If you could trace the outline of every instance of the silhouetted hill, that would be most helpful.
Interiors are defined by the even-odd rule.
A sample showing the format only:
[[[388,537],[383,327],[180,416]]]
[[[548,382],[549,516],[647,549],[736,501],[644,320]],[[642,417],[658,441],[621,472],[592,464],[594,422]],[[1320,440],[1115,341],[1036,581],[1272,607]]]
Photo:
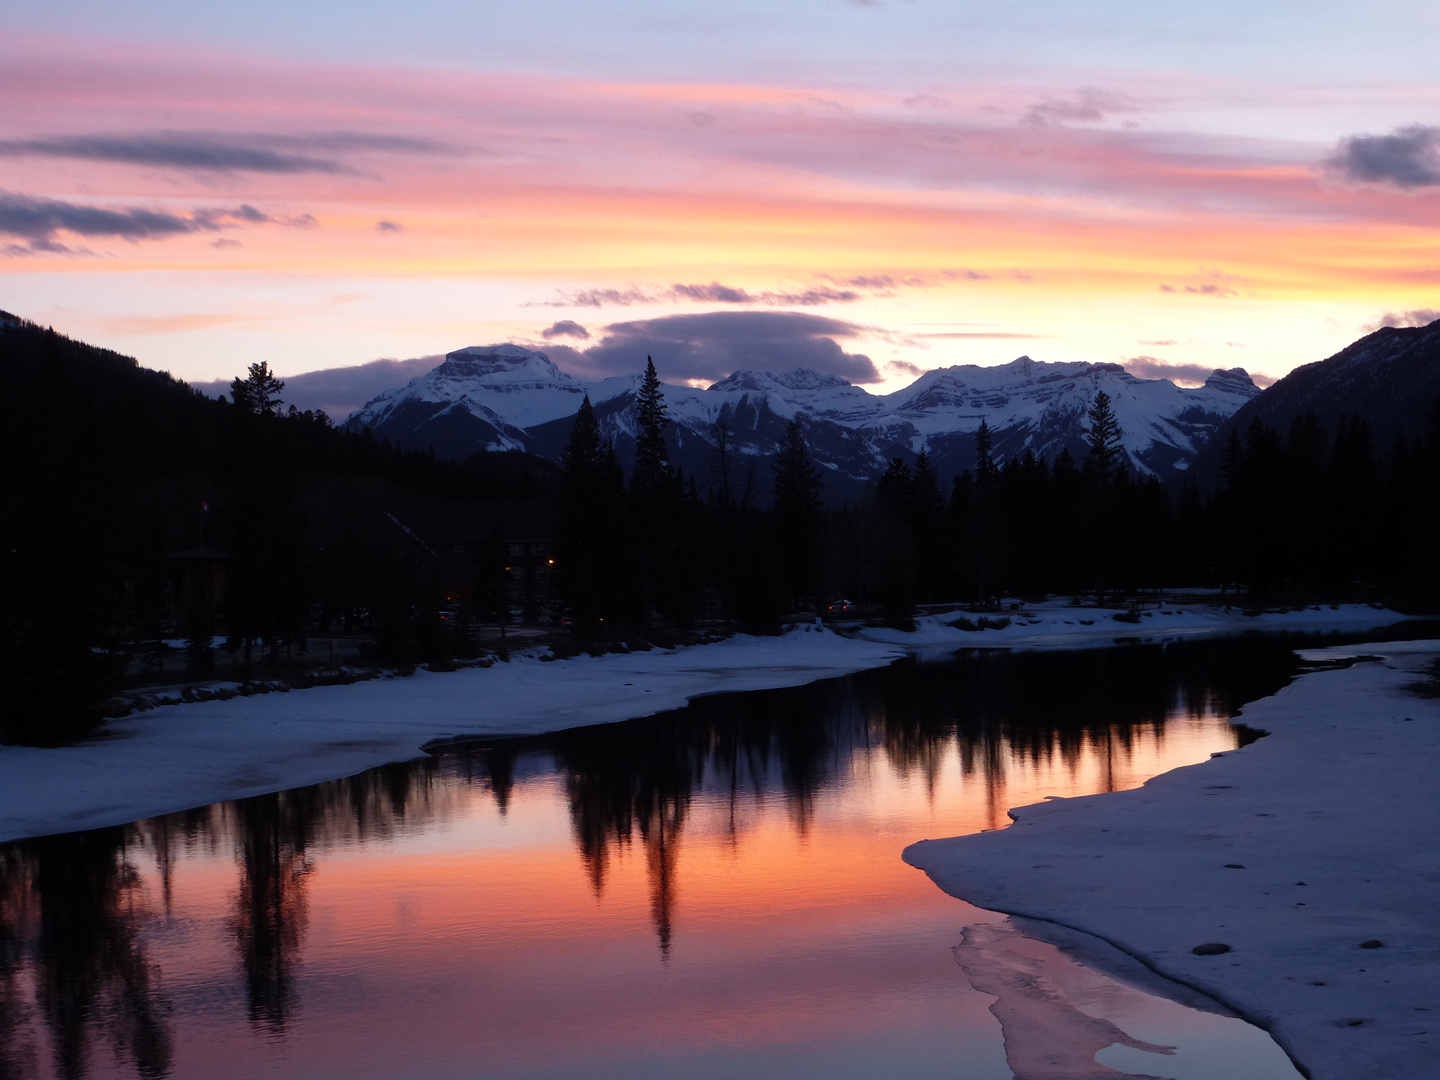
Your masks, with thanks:
[[[0,740],[61,738],[91,722],[141,639],[174,638],[189,617],[180,607],[187,579],[175,553],[205,549],[225,560],[231,587],[220,608],[232,638],[238,625],[250,641],[300,640],[316,609],[344,618],[357,609],[378,609],[388,596],[403,619],[418,587],[413,551],[454,553],[475,535],[420,536],[408,522],[463,519],[479,531],[498,503],[550,498],[559,471],[554,464],[523,453],[480,454],[462,462],[440,460],[427,450],[404,451],[364,434],[336,430],[322,412],[258,412],[195,392],[184,383],[127,358],[0,311],[0,397],[7,411],[0,438]]]
[[[1425,434],[1429,416],[1440,394],[1440,319],[1424,327],[1380,329],[1353,343],[1328,359],[1299,367],[1241,407],[1217,432],[1195,460],[1194,475],[1203,488],[1214,487],[1220,476],[1221,453],[1233,430],[1243,435],[1256,419],[1283,436],[1298,416],[1313,413],[1327,432],[1337,431],[1340,419],[1357,415],[1369,425],[1376,454],[1388,454],[1400,432],[1412,439]]]

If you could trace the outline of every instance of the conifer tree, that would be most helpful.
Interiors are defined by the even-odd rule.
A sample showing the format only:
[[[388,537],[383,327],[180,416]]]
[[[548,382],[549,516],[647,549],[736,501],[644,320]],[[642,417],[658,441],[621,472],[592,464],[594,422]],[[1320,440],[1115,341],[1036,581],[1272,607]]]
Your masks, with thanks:
[[[249,365],[247,377],[232,380],[231,389],[233,402],[245,412],[261,416],[272,416],[278,413],[285,384],[270,371],[267,362],[263,361]]]
[[[668,418],[660,383],[652,358],[647,356],[647,366],[636,400],[636,461],[630,488],[634,542],[631,548],[638,563],[637,574],[640,587],[639,614],[642,624],[651,625],[656,599],[665,594],[677,560],[676,541],[680,496],[668,458],[665,434]]]
[[[818,578],[820,510],[823,482],[809,455],[807,444],[799,421],[791,421],[778,449],[774,466],[774,504],[782,571],[790,601],[812,597]]]
[[[975,480],[978,488],[985,492],[994,489],[997,473],[992,451],[992,437],[987,420],[983,419],[976,434],[976,461]]]
[[[987,420],[983,419],[976,433],[976,461],[975,480],[967,533],[962,539],[967,542],[971,556],[978,599],[983,602],[988,599],[988,590],[992,580],[994,543],[998,529],[996,497],[999,476],[992,449],[992,436]]]
[[[653,496],[664,489],[671,476],[664,431],[668,423],[668,415],[653,359],[647,356],[647,367],[636,401],[637,434],[636,439],[636,462],[631,489],[641,496]]]
[[[1085,431],[1088,447],[1086,467],[1100,483],[1108,482],[1123,465],[1121,437],[1123,433],[1115,417],[1109,396],[1102,390],[1097,390],[1088,414],[1089,426]]]
[[[1116,549],[1124,538],[1122,519],[1126,494],[1121,488],[1126,477],[1120,427],[1115,418],[1109,395],[1098,389],[1087,415],[1089,425],[1084,431],[1087,443],[1087,455],[1082,472],[1086,480],[1081,516],[1095,590],[1103,597],[1113,582],[1115,566],[1123,561]]]
[[[910,523],[917,563],[916,571],[917,594],[928,602],[933,602],[942,577],[945,545],[942,533],[942,504],[938,478],[926,450],[922,449],[917,457],[912,477],[912,490],[910,512]]]
[[[612,584],[618,573],[619,546],[614,542],[615,516],[622,502],[623,484],[612,446],[601,443],[600,430],[587,394],[577,413],[563,456],[558,499],[558,547],[557,572],[561,598],[572,612],[578,631],[587,636],[596,636],[608,615],[614,621]]]
[[[912,505],[917,529],[927,529],[932,526],[941,505],[938,477],[925,449],[918,454],[912,477]]]
[[[903,520],[909,517],[913,499],[914,477],[909,467],[902,458],[896,457],[892,460],[876,486],[876,502],[898,518]]]

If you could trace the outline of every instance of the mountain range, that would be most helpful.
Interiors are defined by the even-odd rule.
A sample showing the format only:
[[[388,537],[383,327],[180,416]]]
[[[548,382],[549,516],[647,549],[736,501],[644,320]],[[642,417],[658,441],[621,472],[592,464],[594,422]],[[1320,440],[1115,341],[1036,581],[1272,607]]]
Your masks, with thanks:
[[[671,423],[667,432],[672,458],[688,475],[705,477],[717,470],[719,429],[725,429],[735,477],[767,462],[790,420],[800,421],[832,500],[860,497],[894,456],[909,460],[925,448],[942,480],[975,464],[977,428],[988,420],[996,458],[1002,462],[1029,449],[1052,460],[1063,448],[1083,457],[1086,414],[1098,390],[1110,395],[1132,469],[1167,478],[1184,471],[1217,429],[1259,391],[1243,369],[1216,370],[1200,388],[1183,388],[1166,379],[1139,379],[1113,363],[1044,363],[1022,357],[1000,367],[959,366],[927,371],[906,389],[877,396],[838,377],[801,368],[778,373],[740,370],[706,388],[666,384],[663,389]],[[613,439],[623,463],[633,458],[635,423],[633,404],[642,374],[587,382],[559,369],[544,353],[505,343],[450,352],[436,368],[372,399],[343,424],[412,448],[431,447],[438,457],[458,459],[486,450],[520,450],[558,461],[581,401],[588,393],[604,436]]]

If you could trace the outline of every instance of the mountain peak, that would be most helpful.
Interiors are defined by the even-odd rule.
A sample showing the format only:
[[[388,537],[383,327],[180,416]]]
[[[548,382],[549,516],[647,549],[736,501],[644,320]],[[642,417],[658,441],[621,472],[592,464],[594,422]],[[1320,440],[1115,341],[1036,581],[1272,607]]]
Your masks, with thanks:
[[[987,421],[998,461],[1029,451],[1052,458],[1063,448],[1083,453],[1083,419],[1098,387],[1111,391],[1131,461],[1137,469],[1168,475],[1183,468],[1215,427],[1257,392],[1244,371],[1217,372],[1204,388],[1184,389],[1167,380],[1137,380],[1116,363],[1042,362],[1023,355],[1002,366],[963,365],[926,371],[904,390],[877,396],[839,376],[801,367],[775,372],[741,368],[704,389],[672,384],[665,387],[675,459],[689,473],[708,469],[717,423],[722,423],[732,439],[727,448],[754,464],[771,456],[788,423],[803,413],[814,458],[829,470],[836,494],[859,498],[892,458],[914,454],[923,444],[943,477],[974,466],[974,432]],[[347,422],[355,431],[365,427],[409,445],[437,443],[461,457],[478,449],[520,447],[558,461],[583,395],[588,392],[606,436],[614,439],[623,459],[635,439],[633,403],[639,372],[590,381],[559,370],[544,353],[511,344],[466,347],[447,354],[443,364],[403,388],[378,397]]]
[[[1229,369],[1215,369],[1206,380],[1204,385],[1209,388],[1253,396],[1257,395],[1260,391],[1244,368],[1237,367]]]
[[[745,390],[761,392],[778,388],[790,390],[809,391],[852,386],[848,381],[838,376],[822,373],[809,369],[798,367],[783,372],[773,373],[750,370],[740,370],[709,386],[710,390]]]
[[[485,378],[489,381],[532,380],[549,380],[563,384],[577,382],[574,378],[556,367],[546,354],[512,344],[499,344],[486,346],[470,346],[446,354],[444,362],[428,374],[425,378],[459,378],[464,379]]]

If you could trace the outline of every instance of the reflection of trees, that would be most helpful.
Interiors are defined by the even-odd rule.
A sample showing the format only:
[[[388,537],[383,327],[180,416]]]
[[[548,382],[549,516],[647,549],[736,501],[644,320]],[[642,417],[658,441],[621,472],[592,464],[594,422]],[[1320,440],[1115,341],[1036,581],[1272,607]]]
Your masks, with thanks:
[[[1074,652],[1028,652],[980,651],[958,657],[953,664],[901,664],[858,682],[867,713],[882,730],[882,742],[892,766],[903,775],[919,770],[931,785],[945,749],[953,740],[964,776],[978,775],[992,792],[1002,791],[1007,770],[1018,763],[1041,764],[1058,759],[1073,770],[1088,748],[1111,767],[1130,758],[1140,733],[1160,740],[1167,715],[1233,714],[1246,702],[1276,692],[1296,670],[1289,645],[1267,635],[1253,640],[1215,639],[1168,645],[1141,645]]]
[[[391,836],[406,820],[447,815],[464,800],[464,790],[439,784],[437,763],[429,760],[378,770],[310,788],[156,818],[127,826],[0,845],[0,1080],[37,1076],[41,1028],[48,1030],[56,1075],[74,1079],[87,1075],[97,1034],[142,1077],[163,1077],[172,1063],[169,1005],[159,986],[160,973],[146,955],[141,930],[169,915],[174,864],[188,855],[235,850],[239,881],[230,926],[238,949],[252,1023],[281,1032],[296,1006],[295,973],[303,941],[308,853],[319,841],[372,840]],[[155,866],[152,913],[135,855],[147,851]]]
[[[304,800],[291,797],[304,792],[269,795],[245,800],[237,805],[237,860],[241,873],[231,925],[237,945],[247,992],[250,1021],[277,1034],[283,1033],[296,1004],[294,978],[307,917],[305,883],[313,867],[305,854],[310,825]]]
[[[18,929],[24,926],[33,936],[35,1008],[50,1032],[56,1074],[66,1078],[82,1078],[89,1068],[91,1036],[101,1032],[118,1058],[130,1060],[141,1077],[163,1077],[171,1065],[171,1037],[167,1021],[169,1006],[157,987],[159,972],[146,956],[139,934],[148,914],[139,899],[139,875],[124,857],[127,830],[117,828],[45,838],[7,846],[2,867],[0,930],[0,979],[4,980],[3,1024],[25,1024],[28,1019],[23,997]],[[17,1076],[25,1075],[33,1059],[29,1038],[5,1029],[0,1061]]]
[[[85,1075],[96,1033],[142,1076],[163,1076],[171,1062],[168,1006],[141,936],[153,917],[143,897],[139,852],[154,860],[154,914],[169,912],[172,866],[192,855],[234,851],[238,878],[229,925],[247,995],[247,1015],[260,1031],[283,1032],[299,1006],[297,978],[305,941],[307,884],[318,853],[336,843],[385,841],[409,827],[457,815],[484,785],[504,812],[525,769],[563,776],[579,858],[598,895],[614,858],[637,840],[644,851],[652,922],[664,952],[675,934],[681,849],[697,796],[711,797],[734,844],[742,843],[745,809],[779,793],[798,833],[809,829],[821,793],[843,781],[854,764],[876,750],[897,773],[934,785],[952,752],[967,782],[983,784],[998,824],[1003,818],[1007,772],[1053,761],[1074,769],[1088,751],[1120,766],[1140,739],[1159,738],[1166,715],[1232,713],[1243,703],[1278,690],[1296,668],[1288,643],[1270,637],[1065,653],[978,653],[940,664],[911,663],[791,690],[702,698],[684,710],[627,723],[461,750],[300,790],[158,818],[129,827],[0,845],[0,1080],[51,1071],[66,1078]],[[53,1071],[39,1064],[47,1044],[54,1049]]]
[[[662,951],[669,952],[680,840],[693,789],[697,786],[710,748],[704,725],[691,726],[669,722],[664,715],[628,724],[568,731],[546,740],[561,772],[565,775],[572,825],[583,865],[597,896],[602,892],[613,852],[629,845],[637,831],[645,850],[651,913]]]
[[[0,1078],[19,1080],[36,1074],[36,1052],[30,1029],[30,1013],[28,989],[23,969],[26,924],[34,919],[28,862],[15,844],[0,848]]]
[[[638,837],[645,853],[652,920],[663,952],[668,952],[673,929],[681,841],[693,794],[702,787],[711,792],[728,792],[732,809],[742,796],[760,796],[768,790],[782,789],[799,830],[807,828],[816,792],[836,774],[836,728],[847,711],[841,682],[747,697],[739,710],[730,698],[701,698],[686,709],[622,724],[576,729],[548,736],[453,752],[456,772],[489,783],[498,803],[509,795],[518,754],[548,753],[565,780],[572,827],[583,867],[597,896],[602,894],[612,860]]]
[[[516,760],[525,755],[550,755],[565,781],[572,827],[583,868],[597,896],[602,893],[612,861],[639,836],[645,849],[652,918],[663,952],[668,950],[673,931],[679,849],[691,802],[698,791],[728,799],[730,842],[739,843],[737,805],[781,791],[798,832],[807,831],[818,793],[840,780],[857,755],[878,745],[901,776],[918,774],[931,792],[952,749],[964,776],[983,782],[994,825],[1004,823],[1007,775],[1013,768],[1060,762],[1073,772],[1089,750],[1113,773],[1129,762],[1140,737],[1159,741],[1167,716],[1227,713],[1282,686],[1294,669],[1287,645],[1267,638],[1256,641],[1212,640],[1164,646],[1134,646],[1078,652],[975,652],[944,663],[904,662],[875,671],[794,689],[699,698],[686,709],[629,722],[448,752],[449,770],[488,785],[503,811],[513,786]]]

